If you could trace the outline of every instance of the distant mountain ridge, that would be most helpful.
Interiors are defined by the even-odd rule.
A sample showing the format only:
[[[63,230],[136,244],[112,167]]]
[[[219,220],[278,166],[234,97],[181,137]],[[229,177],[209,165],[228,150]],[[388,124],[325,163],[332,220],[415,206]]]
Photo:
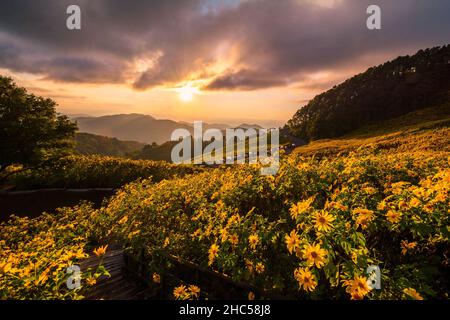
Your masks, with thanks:
[[[150,144],[154,143],[161,144],[171,140],[171,135],[174,130],[179,129],[185,129],[193,134],[193,124],[182,121],[176,121],[164,119],[157,119],[152,116],[148,115],[132,113],[133,114],[121,114],[96,117],[75,117],[71,119],[76,121],[80,132],[88,133],[108,137],[113,137],[125,141],[136,141],[141,143]],[[203,123],[203,131],[212,128],[223,130],[230,128],[241,128],[246,129],[251,128],[260,129],[261,126],[254,124],[242,124],[238,126],[232,126],[225,124],[215,123],[213,124]]]

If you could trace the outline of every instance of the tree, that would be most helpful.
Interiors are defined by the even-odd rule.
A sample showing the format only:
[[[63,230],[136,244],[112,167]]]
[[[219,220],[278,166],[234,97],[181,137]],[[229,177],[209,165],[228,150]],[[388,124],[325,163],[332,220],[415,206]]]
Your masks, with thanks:
[[[16,85],[11,78],[4,77],[0,76],[0,173],[8,166],[12,164],[21,164],[25,167],[36,166],[41,164],[46,161],[62,156],[70,152],[73,145],[73,139],[77,128],[76,124],[71,122],[66,116],[58,115],[55,109],[56,104],[53,100],[37,96],[27,93],[26,89]]]

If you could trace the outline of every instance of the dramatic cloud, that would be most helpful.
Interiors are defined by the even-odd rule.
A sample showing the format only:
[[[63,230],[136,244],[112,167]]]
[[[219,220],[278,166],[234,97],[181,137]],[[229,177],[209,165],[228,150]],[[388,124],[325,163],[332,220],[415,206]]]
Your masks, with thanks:
[[[159,86],[176,86],[187,81],[198,81],[203,90],[251,90],[295,84],[308,80],[304,86],[311,86],[309,74],[357,63],[377,55],[385,55],[400,50],[413,50],[447,43],[450,32],[450,2],[446,0],[382,0],[378,1],[360,0],[323,0],[319,1],[301,0],[185,0],[173,1],[73,0],[1,0],[0,5],[0,68],[36,74],[57,81],[83,83],[126,83],[141,90]],[[379,4],[382,9],[382,31],[369,31],[366,27],[366,9],[369,4]],[[70,31],[66,29],[66,7],[71,4],[78,4],[82,11],[82,31]]]

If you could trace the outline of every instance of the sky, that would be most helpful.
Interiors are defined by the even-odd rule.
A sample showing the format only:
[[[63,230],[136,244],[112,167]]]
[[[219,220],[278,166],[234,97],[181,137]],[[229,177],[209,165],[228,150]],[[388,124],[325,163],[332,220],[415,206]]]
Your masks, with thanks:
[[[26,87],[30,92],[54,99],[58,104],[58,111],[67,114],[86,114],[94,116],[123,113],[140,113],[162,118],[184,121],[198,120],[234,124],[249,122],[270,126],[283,124],[313,97],[354,75],[400,55],[413,54],[420,49],[450,43],[450,1],[446,0],[163,0],[94,0],[0,0],[0,74],[12,77],[18,85]],[[366,27],[367,7],[372,4],[380,5],[382,30],[370,30]],[[81,8],[81,30],[68,30],[66,26],[67,6],[75,4]]]

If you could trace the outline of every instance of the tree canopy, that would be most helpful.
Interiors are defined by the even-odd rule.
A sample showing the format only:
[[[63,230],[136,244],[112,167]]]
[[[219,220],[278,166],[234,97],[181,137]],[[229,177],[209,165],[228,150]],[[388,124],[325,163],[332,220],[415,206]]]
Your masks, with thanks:
[[[368,124],[394,118],[416,110],[432,106],[449,98],[450,86],[450,45],[421,50],[413,56],[405,56],[372,68],[317,96],[305,106],[297,111],[293,117],[286,126],[293,135],[308,140],[337,137]]]
[[[53,100],[29,94],[25,88],[19,87],[15,84],[11,78],[0,76],[0,171],[10,164],[21,164],[25,166],[37,165],[47,160],[67,154],[73,144],[73,138],[77,128],[76,124],[70,121],[66,116],[58,115],[55,109],[56,104]]]

